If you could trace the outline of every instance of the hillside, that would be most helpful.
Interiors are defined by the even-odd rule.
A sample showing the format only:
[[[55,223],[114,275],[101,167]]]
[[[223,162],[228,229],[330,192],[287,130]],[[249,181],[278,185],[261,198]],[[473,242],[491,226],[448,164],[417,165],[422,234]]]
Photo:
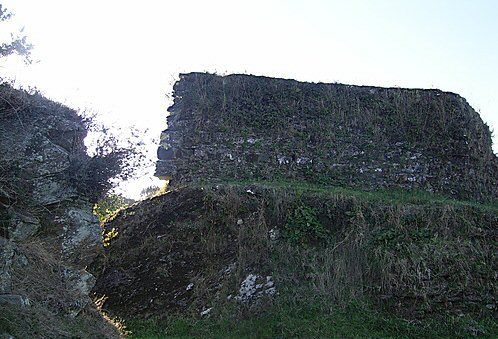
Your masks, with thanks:
[[[108,234],[114,234],[107,249],[105,258],[98,266],[97,297],[107,296],[103,309],[130,322],[130,330],[177,335],[216,337],[239,333],[243,337],[331,336],[346,330],[364,336],[379,325],[375,337],[394,336],[444,336],[498,333],[496,325],[491,319],[496,316],[496,282],[498,206],[459,202],[431,195],[387,191],[374,193],[300,184],[293,182],[234,183],[182,188],[143,202],[123,211],[105,225]],[[337,326],[325,325],[328,321],[346,322]],[[252,329],[250,323],[268,327]]]

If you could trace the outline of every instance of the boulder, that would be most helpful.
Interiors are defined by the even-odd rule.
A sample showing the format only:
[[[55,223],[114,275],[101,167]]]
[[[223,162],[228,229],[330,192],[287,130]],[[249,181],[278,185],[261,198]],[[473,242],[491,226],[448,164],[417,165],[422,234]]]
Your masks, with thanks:
[[[10,239],[17,241],[22,241],[27,239],[32,236],[38,231],[41,226],[39,219],[27,212],[21,212],[15,209],[11,209],[10,214],[10,224],[9,235]]]

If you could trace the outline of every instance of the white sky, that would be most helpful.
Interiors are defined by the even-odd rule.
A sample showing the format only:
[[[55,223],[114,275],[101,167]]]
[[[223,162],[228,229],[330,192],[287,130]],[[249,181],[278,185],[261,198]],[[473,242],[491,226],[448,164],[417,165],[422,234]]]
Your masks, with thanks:
[[[4,5],[16,14],[15,22],[23,24],[30,41],[35,45],[33,55],[39,62],[27,67],[11,62],[1,66],[0,71],[15,77],[21,83],[37,86],[48,96],[74,107],[86,107],[100,113],[101,119],[117,126],[135,125],[150,129],[144,139],[157,138],[165,125],[168,103],[165,95],[169,93],[178,72],[205,71],[224,73],[245,73],[290,78],[306,81],[337,82],[350,84],[420,88],[437,88],[458,93],[465,97],[492,129],[498,130],[498,0],[408,0],[320,1],[316,0],[286,1],[91,1],[3,0]],[[136,197],[141,189],[153,182],[148,174],[137,183],[129,185],[127,194]],[[156,145],[151,145],[151,154],[155,153]],[[498,141],[495,136],[495,152]]]

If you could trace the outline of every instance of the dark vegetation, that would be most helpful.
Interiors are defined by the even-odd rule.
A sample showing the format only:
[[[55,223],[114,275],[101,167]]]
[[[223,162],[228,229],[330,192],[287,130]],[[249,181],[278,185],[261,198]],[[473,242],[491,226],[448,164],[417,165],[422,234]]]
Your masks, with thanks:
[[[466,317],[448,317],[444,319],[430,319],[424,322],[408,321],[400,317],[375,310],[363,304],[353,303],[343,307],[327,307],[319,301],[312,301],[305,304],[284,304],[278,303],[272,308],[258,316],[244,319],[211,318],[205,319],[197,319],[190,317],[173,316],[162,320],[130,320],[127,324],[132,338],[308,338],[460,338],[476,337],[493,338],[498,331],[496,324],[492,319],[485,319],[477,322]]]
[[[103,307],[107,311],[122,318],[129,329],[139,337],[170,336],[183,337],[342,337],[347,336],[396,337],[445,337],[481,335],[492,337],[498,334],[496,324],[496,247],[498,219],[497,206],[458,201],[422,193],[380,191],[376,192],[357,191],[290,182],[236,183],[180,189],[152,199],[120,212],[105,228],[117,230],[118,235],[111,240],[104,260],[93,267],[100,275],[94,292],[107,297]],[[275,296],[264,295],[246,302],[236,298],[242,281],[250,274],[271,276],[278,292]],[[199,315],[211,307],[209,315]]]

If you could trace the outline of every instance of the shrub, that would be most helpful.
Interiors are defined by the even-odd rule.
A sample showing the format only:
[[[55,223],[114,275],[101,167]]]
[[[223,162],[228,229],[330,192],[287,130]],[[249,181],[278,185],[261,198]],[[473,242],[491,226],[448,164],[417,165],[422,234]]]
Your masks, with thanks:
[[[283,231],[283,236],[291,242],[295,244],[306,246],[317,244],[324,241],[328,235],[328,231],[324,227],[318,218],[316,209],[301,203],[294,208],[289,215]]]
[[[112,217],[120,210],[127,207],[135,201],[123,197],[123,196],[116,194],[109,194],[95,204],[93,210],[94,214],[99,218],[100,222],[103,222]]]
[[[104,198],[106,194],[118,185],[119,182],[134,177],[143,166],[143,162],[145,155],[140,135],[144,134],[132,129],[130,137],[124,138],[120,130],[112,131],[106,127],[95,122],[95,117],[87,117],[84,122],[88,131],[93,134],[89,151],[91,158],[82,157],[77,155],[71,160],[70,179],[77,188],[79,193],[89,198],[91,202],[96,202]],[[117,134],[121,134],[120,138]]]
[[[22,29],[16,32],[10,32],[10,39],[0,41],[0,57],[5,57],[14,54],[24,57],[26,62],[30,62],[30,53],[33,46],[27,41],[27,37],[23,33]],[[0,22],[9,21],[13,15],[12,13],[0,4]]]

